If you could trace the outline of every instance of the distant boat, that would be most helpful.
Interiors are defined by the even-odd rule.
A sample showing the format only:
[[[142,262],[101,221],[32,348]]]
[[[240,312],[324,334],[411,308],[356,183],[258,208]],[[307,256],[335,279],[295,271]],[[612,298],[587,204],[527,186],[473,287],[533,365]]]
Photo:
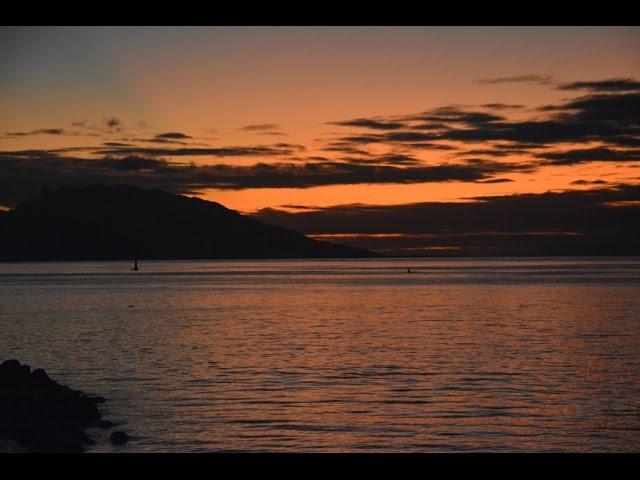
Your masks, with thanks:
[[[137,259],[134,259],[134,265],[132,269],[130,270],[134,271],[138,271],[139,270],[138,263]]]

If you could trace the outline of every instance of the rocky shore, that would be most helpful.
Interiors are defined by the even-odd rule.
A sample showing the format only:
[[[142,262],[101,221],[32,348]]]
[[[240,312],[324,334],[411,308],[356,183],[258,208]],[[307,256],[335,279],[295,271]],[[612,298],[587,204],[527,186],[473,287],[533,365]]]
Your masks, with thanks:
[[[113,423],[101,419],[101,413],[96,405],[105,401],[104,397],[94,397],[60,384],[50,378],[43,369],[32,370],[28,365],[20,364],[19,360],[6,360],[0,366],[0,451],[13,452],[70,452],[79,453],[94,442],[85,432],[86,428],[94,426],[105,428],[111,427]],[[112,433],[121,440],[120,432]]]

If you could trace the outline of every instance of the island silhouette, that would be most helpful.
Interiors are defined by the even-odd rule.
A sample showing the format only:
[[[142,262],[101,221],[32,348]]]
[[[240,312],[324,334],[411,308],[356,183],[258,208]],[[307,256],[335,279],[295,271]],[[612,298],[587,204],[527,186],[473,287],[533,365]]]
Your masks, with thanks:
[[[262,222],[229,209],[218,203],[152,189],[123,185],[115,186],[91,185],[86,187],[63,187],[54,192],[43,190],[40,196],[26,200],[13,210],[0,214],[0,261],[124,260],[219,259],[352,258],[376,257],[381,255],[366,250],[312,239],[292,230]]]

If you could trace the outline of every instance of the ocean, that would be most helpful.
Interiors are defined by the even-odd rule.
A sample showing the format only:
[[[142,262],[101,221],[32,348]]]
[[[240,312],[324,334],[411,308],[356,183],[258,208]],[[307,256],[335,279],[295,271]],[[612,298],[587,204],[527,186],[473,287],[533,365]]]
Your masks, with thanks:
[[[219,452],[226,451],[347,452],[581,452],[640,451],[640,258],[432,258],[416,259],[221,261],[143,261],[137,273],[125,262],[0,263],[0,361],[11,358],[45,370],[57,381],[108,399],[100,406],[103,416],[133,437],[127,445],[110,446],[107,431],[92,429],[88,432],[99,442],[89,452]]]

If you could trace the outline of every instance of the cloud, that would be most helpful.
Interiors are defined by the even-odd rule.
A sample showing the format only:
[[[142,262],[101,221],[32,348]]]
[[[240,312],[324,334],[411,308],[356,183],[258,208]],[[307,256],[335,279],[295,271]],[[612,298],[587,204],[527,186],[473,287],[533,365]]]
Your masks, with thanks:
[[[502,115],[470,110],[454,106],[448,106],[435,109],[416,116],[406,117],[409,119],[430,122],[442,122],[442,123],[428,124],[431,129],[444,128],[443,123],[458,123],[469,125],[483,125],[488,123],[500,121],[506,119]],[[420,129],[424,129],[423,125]]]
[[[611,79],[596,81],[582,81],[560,84],[556,89],[563,90],[587,90],[595,92],[612,92],[635,91],[640,91],[640,82],[634,80],[630,78],[615,78]]]
[[[105,120],[104,121],[104,125],[108,128],[106,129],[114,131],[119,131],[123,129],[123,124],[120,119],[114,116],[103,119]]]
[[[548,118],[524,120],[497,120],[480,123],[469,128],[450,128],[435,133],[434,139],[469,142],[503,141],[515,143],[530,143],[545,144],[592,141],[614,143],[621,139],[636,139],[640,132],[640,124],[638,112],[640,111],[640,93],[619,93],[604,95],[589,95],[570,100],[560,104],[546,107],[546,111],[552,113]]]
[[[250,124],[252,125],[247,125],[239,128],[238,130],[256,132],[272,130],[277,130],[280,126],[276,124]]]
[[[398,122],[381,120],[362,118],[355,119],[343,121],[328,122],[328,124],[342,126],[359,127],[377,130],[394,130],[403,128],[406,126],[402,123]]]
[[[356,125],[393,125],[394,129],[371,128],[366,132],[356,130],[328,140],[325,149],[347,152],[351,149],[365,151],[374,146],[378,149],[385,146],[392,148],[400,146],[411,151],[457,149],[456,156],[479,154],[494,157],[514,155],[527,157],[531,162],[540,161],[540,157],[534,156],[531,150],[554,148],[558,145],[568,143],[598,143],[603,147],[613,149],[622,147],[632,148],[640,146],[640,92],[628,91],[617,91],[604,94],[594,93],[564,100],[555,104],[544,106],[525,117],[508,118],[509,104],[484,104],[481,108],[491,108],[489,112],[473,106],[446,106],[411,115],[363,118],[332,123],[345,128],[352,128]],[[481,149],[475,145],[470,148],[466,144],[484,144]],[[627,85],[635,80],[625,79]],[[608,81],[608,89],[615,83]]]
[[[601,179],[590,180],[580,179],[571,182],[571,185],[605,185],[611,183]]]
[[[131,144],[119,142],[103,142],[103,144],[102,145],[110,147],[129,147],[134,146]]]
[[[604,147],[598,147],[596,148],[576,149],[557,152],[548,152],[536,155],[536,157],[542,158],[554,164],[570,165],[589,162],[604,161],[629,162],[630,161],[640,161],[640,150],[615,150]]]
[[[524,108],[524,105],[518,104],[493,103],[487,103],[489,104],[484,104],[480,107],[496,110],[515,110]]]
[[[104,149],[96,150],[96,153],[100,153],[110,155],[134,155],[152,157],[170,157],[193,156],[228,157],[241,156],[263,156],[286,155],[292,154],[299,149],[288,146],[284,147],[270,146],[233,146],[213,148],[186,147],[182,148],[170,148],[134,146],[110,149]]]
[[[331,207],[316,207],[312,212],[290,213],[275,209],[265,209],[254,214],[257,218],[290,227],[306,233],[318,234],[325,233],[380,233],[381,224],[387,232],[407,233],[480,232],[493,231],[497,232],[570,231],[585,232],[594,228],[605,229],[614,226],[629,228],[640,228],[640,216],[633,218],[628,224],[621,225],[616,213],[607,206],[609,202],[640,200],[640,185],[627,185],[597,190],[573,190],[535,194],[523,194],[469,198],[467,202],[430,202],[383,206],[371,205],[339,205]],[[594,211],[607,215],[595,216]],[[631,213],[640,213],[640,208]]]
[[[161,144],[184,145],[188,145],[188,142],[170,139],[153,137],[149,139],[141,138],[131,139],[136,142],[148,143]]]
[[[123,171],[131,171],[158,170],[167,166],[166,162],[150,158],[130,156],[122,158],[108,157],[94,161],[93,167],[103,168],[108,170]]]
[[[37,193],[42,186],[85,185],[91,183],[128,184],[160,188],[177,193],[194,193],[208,188],[229,189],[264,188],[305,188],[328,185],[374,183],[400,183],[449,182],[453,181],[472,182],[486,181],[509,172],[530,171],[530,166],[519,164],[473,160],[452,164],[431,165],[427,166],[416,164],[411,157],[398,154],[381,157],[377,164],[348,159],[340,161],[315,161],[260,163],[249,165],[214,164],[200,165],[170,161],[165,159],[140,155],[107,155],[100,159],[87,159],[66,156],[49,152],[31,151],[16,152],[0,152],[0,184],[10,186],[0,191],[0,205],[14,205],[18,201]]]
[[[499,77],[479,79],[476,83],[485,85],[489,84],[516,83],[533,83],[543,85],[547,85],[551,84],[553,80],[553,76],[547,76],[535,74],[526,74],[526,75]]]
[[[314,208],[305,210],[299,207],[294,211],[270,208],[261,210],[253,215],[260,220],[294,229],[306,234],[330,236],[341,235],[340,243],[383,251],[389,254],[441,254],[446,251],[462,255],[640,255],[640,185],[627,185],[596,190],[580,190],[474,198],[468,203],[445,203],[432,202],[384,206],[356,204]]]
[[[192,137],[186,134],[179,132],[168,132],[164,133],[158,134],[153,138],[157,139],[161,139],[178,140],[192,139]]]
[[[55,136],[69,134],[65,129],[61,128],[44,128],[23,132],[7,132],[5,136],[12,137],[20,137],[36,135],[57,135]]]
[[[259,132],[254,132],[258,135],[271,136],[286,136],[286,134],[282,132],[276,131],[263,131]]]
[[[637,147],[640,143],[640,91],[589,94],[542,107],[530,117],[511,119],[504,115],[505,109],[488,112],[469,106],[447,106],[434,109],[415,115],[395,116],[384,118],[358,119],[358,124],[396,122],[403,128],[365,132],[353,132],[327,141],[327,147],[347,149],[362,149],[370,145],[400,145],[417,150],[428,150],[458,147],[463,156],[466,143],[486,143],[483,154],[497,157],[512,154],[526,155],[529,148],[543,148],[565,143],[599,142],[610,148],[618,146]],[[353,126],[354,121],[333,122],[347,128]],[[496,107],[501,104],[484,104]],[[397,122],[397,118],[403,118],[402,122]]]
[[[504,183],[513,182],[513,180],[508,178],[496,178],[494,179],[490,179],[478,181],[477,183],[482,183],[491,184]]]
[[[579,92],[572,97],[532,110],[517,104],[487,103],[480,105],[448,105],[412,114],[360,117],[329,122],[336,127],[330,135],[315,142],[308,150],[304,145],[285,143],[212,147],[191,142],[193,136],[183,132],[138,133],[113,135],[125,127],[117,117],[106,118],[103,123],[87,125],[86,121],[74,123],[81,133],[64,129],[49,128],[9,133],[15,136],[42,135],[90,135],[92,130],[101,138],[98,146],[43,150],[33,149],[0,153],[0,191],[12,182],[8,189],[18,193],[21,184],[29,186],[22,193],[29,191],[36,182],[46,183],[48,178],[80,183],[84,180],[96,183],[118,181],[162,188],[175,192],[194,192],[207,188],[239,189],[246,188],[305,188],[324,185],[446,182],[451,181],[485,183],[510,182],[509,173],[528,173],[561,165],[572,165],[590,162],[637,162],[640,158],[640,92],[633,89],[638,82],[631,78],[553,84],[562,90]],[[483,80],[487,83],[550,81],[550,77],[525,75]],[[240,130],[271,135],[278,124],[245,125]],[[224,157],[242,157],[261,161],[252,165],[213,163]],[[183,162],[188,157],[209,158],[209,165],[193,165]],[[128,179],[123,172],[134,175]]]
[[[251,124],[237,129],[240,131],[245,131],[254,133],[258,135],[273,136],[285,136],[286,134],[278,130],[280,126],[277,124]]]
[[[306,151],[306,147],[304,145],[298,144],[294,144],[282,142],[278,143],[276,143],[272,146],[278,148],[296,150],[300,152],[305,151]]]

